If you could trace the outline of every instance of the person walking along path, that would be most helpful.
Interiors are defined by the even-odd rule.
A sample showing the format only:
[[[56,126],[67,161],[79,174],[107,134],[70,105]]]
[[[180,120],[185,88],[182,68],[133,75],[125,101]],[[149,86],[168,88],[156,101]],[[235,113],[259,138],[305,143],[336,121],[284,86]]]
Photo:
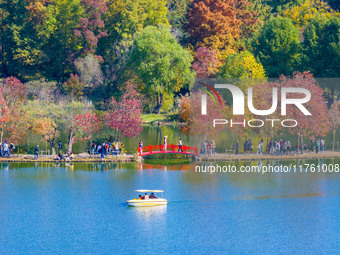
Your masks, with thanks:
[[[38,144],[35,148],[34,160],[38,160],[39,156],[39,146]]]

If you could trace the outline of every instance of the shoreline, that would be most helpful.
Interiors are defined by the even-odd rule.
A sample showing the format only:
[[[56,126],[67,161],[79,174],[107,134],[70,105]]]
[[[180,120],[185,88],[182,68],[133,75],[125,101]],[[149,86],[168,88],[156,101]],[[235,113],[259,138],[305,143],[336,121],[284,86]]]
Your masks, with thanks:
[[[0,163],[2,162],[11,163],[9,162],[26,163],[32,163],[36,162],[43,163],[58,163],[62,162],[73,163],[87,163],[110,162],[123,162],[127,163],[136,162],[140,162],[141,160],[134,155],[130,154],[126,155],[112,156],[108,156],[103,159],[101,159],[99,155],[99,157],[91,157],[87,156],[75,155],[75,158],[72,160],[55,160],[55,156],[40,156],[38,160],[34,160],[34,155],[22,154],[18,155],[14,155],[10,157],[0,157]]]
[[[325,151],[327,152],[315,153],[307,152],[303,154],[297,155],[293,154],[276,156],[277,155],[261,154],[263,155],[251,154],[237,154],[239,155],[231,154],[222,154],[218,153],[211,155],[208,156],[204,155],[194,156],[195,161],[247,161],[270,160],[281,160],[304,159],[339,159],[340,157],[340,151],[338,152],[329,152]]]
[[[265,154],[261,155],[251,154],[241,154],[237,155],[231,154],[224,154],[218,153],[211,155],[205,156],[207,155],[191,156],[194,161],[206,161],[204,162],[213,161],[248,161],[271,160],[281,160],[304,159],[340,159],[340,151],[338,152],[323,152],[318,154],[309,152],[295,156],[294,154],[277,156]],[[19,155],[14,155],[10,157],[0,157],[0,162],[16,162],[20,163],[41,162],[49,163],[56,162],[54,163],[61,162],[89,163],[108,162],[120,162],[122,163],[141,162],[145,159],[134,154],[121,155],[117,156],[108,156],[103,159],[99,157],[91,157],[79,154],[80,155],[75,155],[75,159],[69,161],[61,160],[59,161],[55,160],[55,156],[45,156],[41,157],[37,160],[34,160],[34,155],[21,154]]]

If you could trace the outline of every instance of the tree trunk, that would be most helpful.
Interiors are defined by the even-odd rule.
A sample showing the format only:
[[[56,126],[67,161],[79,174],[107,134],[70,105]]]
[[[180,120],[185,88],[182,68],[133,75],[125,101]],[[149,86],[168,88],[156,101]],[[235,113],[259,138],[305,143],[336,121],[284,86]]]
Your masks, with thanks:
[[[73,138],[73,130],[71,127],[69,134],[68,141],[68,145],[67,152],[70,153],[72,152]]]
[[[162,93],[158,93],[157,92],[156,97],[157,104],[154,111],[156,114],[160,114],[161,109],[163,104],[163,95]]]
[[[333,132],[333,143],[332,150],[334,153],[335,149],[335,141],[336,133],[336,129],[334,129]]]
[[[47,141],[50,143],[51,151],[51,155],[54,155],[52,156],[56,155],[56,151],[54,145],[54,140],[56,139],[52,138],[54,139]]]
[[[50,144],[51,150],[51,155],[56,155],[56,151],[54,145],[55,138],[55,134],[54,132],[53,138],[50,140],[45,138],[45,137],[43,134],[42,137]]]
[[[3,143],[3,138],[4,130],[3,125],[5,124],[2,124],[1,130],[2,128],[1,133],[1,146]]]

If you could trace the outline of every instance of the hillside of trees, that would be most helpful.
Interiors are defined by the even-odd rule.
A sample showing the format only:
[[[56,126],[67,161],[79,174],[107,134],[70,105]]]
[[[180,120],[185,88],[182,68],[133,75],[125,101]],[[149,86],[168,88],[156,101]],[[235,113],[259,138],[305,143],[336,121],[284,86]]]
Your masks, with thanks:
[[[0,37],[1,113],[0,124],[5,122],[7,128],[12,127],[11,132],[22,138],[20,128],[42,133],[43,137],[52,137],[57,126],[65,126],[74,131],[76,127],[73,117],[80,114],[84,117],[89,110],[98,112],[98,116],[90,120],[95,123],[99,115],[108,115],[119,101],[139,99],[134,105],[140,105],[144,113],[178,112],[180,97],[187,94],[195,78],[277,78],[281,76],[292,76],[297,72],[309,72],[316,78],[340,78],[340,1],[300,0],[132,0],[0,0]],[[26,123],[20,116],[29,116],[38,122],[31,121],[19,127],[17,123]],[[337,88],[333,88],[329,92],[333,98]],[[60,123],[54,123],[58,114]]]

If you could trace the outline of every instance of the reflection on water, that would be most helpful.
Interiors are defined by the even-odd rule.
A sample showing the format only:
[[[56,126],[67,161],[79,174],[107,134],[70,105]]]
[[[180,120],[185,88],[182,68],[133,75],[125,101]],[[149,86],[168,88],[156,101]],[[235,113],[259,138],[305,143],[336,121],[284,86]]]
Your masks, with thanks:
[[[135,207],[129,206],[128,209],[133,211],[138,219],[145,221],[158,221],[163,218],[167,211],[167,205],[159,205],[161,206],[143,207]]]

